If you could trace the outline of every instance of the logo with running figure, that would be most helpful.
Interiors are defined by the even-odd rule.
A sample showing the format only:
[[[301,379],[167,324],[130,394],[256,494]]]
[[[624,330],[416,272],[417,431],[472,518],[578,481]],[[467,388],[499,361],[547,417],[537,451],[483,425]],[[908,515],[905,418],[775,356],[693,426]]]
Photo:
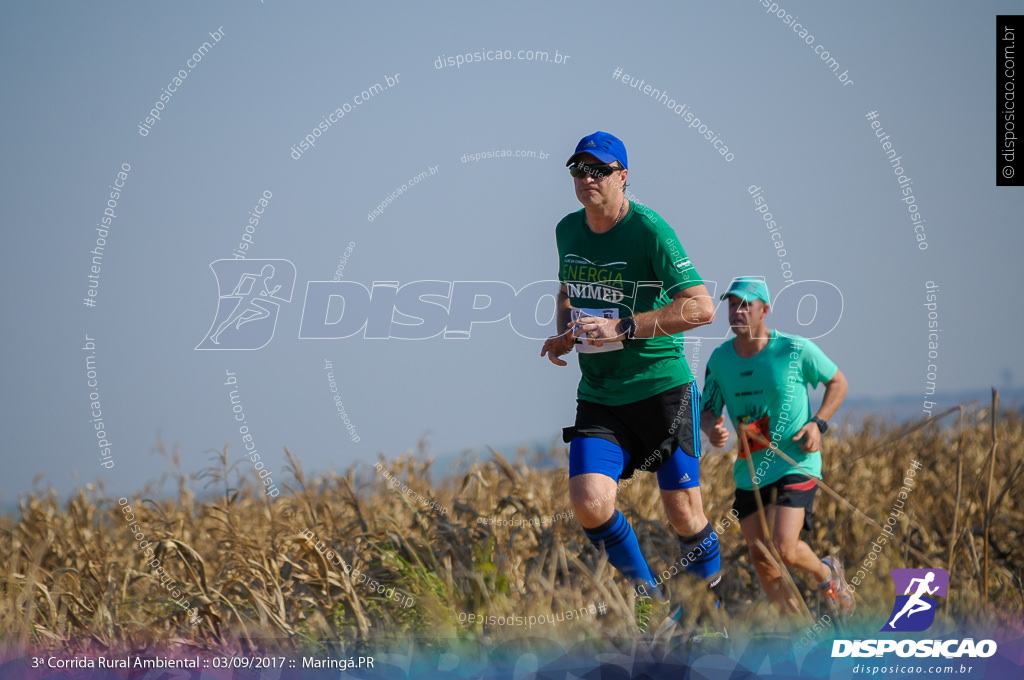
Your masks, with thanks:
[[[217,280],[219,296],[217,311],[212,325],[204,340],[194,349],[201,350],[257,350],[269,343],[273,336],[281,303],[291,302],[297,271],[289,260],[281,259],[246,260],[222,259],[209,264]]]
[[[884,632],[896,631],[905,632],[922,632],[933,624],[937,603],[936,597],[946,597],[948,588],[949,576],[945,569],[936,569],[893,569],[890,573],[896,588],[895,604],[888,622],[880,630]]]

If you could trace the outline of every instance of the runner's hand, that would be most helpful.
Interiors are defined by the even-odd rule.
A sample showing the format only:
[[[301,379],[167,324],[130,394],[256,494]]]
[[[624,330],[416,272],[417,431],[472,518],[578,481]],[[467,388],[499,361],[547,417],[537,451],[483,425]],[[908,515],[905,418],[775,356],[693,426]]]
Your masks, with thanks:
[[[804,440],[800,445],[801,450],[806,453],[817,451],[820,447],[821,433],[817,424],[813,421],[804,425],[792,439],[794,441]]]
[[[545,342],[540,354],[541,358],[546,354],[552,363],[559,366],[566,366],[567,362],[563,361],[559,357],[572,351],[575,342],[575,338],[572,333],[572,328],[560,335],[549,337]]]
[[[625,334],[618,331],[619,320],[588,316],[571,322],[569,326],[576,336],[583,338],[586,343],[600,348],[605,341],[614,341],[623,339]]]
[[[717,448],[724,448],[729,438],[729,431],[724,425],[724,414],[719,416],[713,427],[710,431],[705,430],[711,444]]]

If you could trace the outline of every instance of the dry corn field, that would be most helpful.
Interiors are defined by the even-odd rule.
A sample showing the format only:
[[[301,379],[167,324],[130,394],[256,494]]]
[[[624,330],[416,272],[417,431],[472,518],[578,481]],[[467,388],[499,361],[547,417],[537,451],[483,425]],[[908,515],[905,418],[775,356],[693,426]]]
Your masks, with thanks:
[[[557,638],[578,641],[636,636],[627,585],[590,545],[574,517],[557,517],[569,511],[565,449],[553,451],[558,467],[541,470],[525,451],[506,457],[490,451],[448,473],[431,470],[431,463],[414,452],[382,463],[387,472],[424,498],[409,497],[373,468],[374,460],[338,474],[307,478],[298,459],[288,453],[289,484],[276,500],[256,493],[254,479],[240,479],[237,450],[227,447],[207,468],[192,476],[178,472],[179,455],[165,453],[176,498],[156,493],[156,482],[126,500],[161,564],[199,616],[195,625],[171,596],[129,532],[118,500],[91,486],[63,505],[52,495],[24,495],[19,518],[4,518],[0,535],[0,639],[7,654],[47,650],[101,654],[159,648],[184,652],[251,653],[259,650],[345,652],[404,639],[495,643],[514,638]],[[809,542],[819,554],[838,553],[851,577],[868,553],[913,461],[922,463],[895,531],[857,592],[858,609],[850,626],[877,630],[894,602],[890,568],[938,566],[950,571],[950,592],[938,611],[935,630],[1021,630],[1024,607],[1024,481],[1024,429],[1020,412],[1002,410],[993,433],[991,408],[967,406],[944,417],[916,429],[872,419],[846,425],[824,440],[824,481],[863,515],[820,489],[815,504],[815,527]],[[800,628],[805,620],[778,621],[760,589],[735,522],[720,537],[732,636]],[[644,474],[620,492],[618,506],[633,525],[656,573],[678,560],[678,546],[666,522],[653,475]],[[702,471],[705,511],[713,524],[727,515],[733,498],[732,453],[705,450]],[[533,626],[480,624],[469,616],[540,616],[588,608],[601,602],[608,612]],[[707,593],[682,575],[667,582],[672,597],[691,603],[689,621],[707,604]],[[793,577],[814,618],[820,612],[811,584],[798,573]],[[368,587],[371,580],[413,599],[400,602]],[[302,532],[313,532],[337,554],[329,559]],[[518,525],[478,522],[483,518],[525,521]],[[363,584],[339,564],[367,575]]]

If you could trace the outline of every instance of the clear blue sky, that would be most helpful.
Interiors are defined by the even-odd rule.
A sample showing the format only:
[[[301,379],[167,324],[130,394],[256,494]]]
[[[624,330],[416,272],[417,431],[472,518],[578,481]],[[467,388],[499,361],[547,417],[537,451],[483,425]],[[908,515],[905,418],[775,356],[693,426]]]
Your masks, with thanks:
[[[352,242],[343,277],[370,287],[374,281],[504,281],[516,288],[557,276],[553,225],[578,206],[564,163],[580,137],[601,128],[620,136],[629,151],[631,192],[672,224],[702,277],[725,284],[736,275],[763,275],[774,293],[784,286],[782,264],[747,188],[761,186],[795,280],[827,280],[843,293],[840,325],[817,342],[849,376],[852,397],[923,393],[928,362],[936,365],[937,404],[953,391],[1006,383],[1006,371],[1017,371],[1022,323],[1010,300],[1023,242],[1020,189],[995,187],[995,15],[1019,10],[1016,3],[780,3],[814,37],[811,45],[755,0],[730,3],[310,4],[252,0],[232,4],[8,3],[0,11],[5,95],[0,105],[4,221],[2,404],[0,501],[11,502],[41,473],[61,492],[102,477],[111,496],[129,494],[166,469],[152,449],[158,438],[180,446],[184,471],[196,472],[227,442],[248,470],[224,377],[232,371],[249,430],[276,483],[284,480],[285,445],[315,471],[400,454],[428,430],[435,453],[554,439],[573,418],[578,364],[559,369],[538,357],[541,342],[517,336],[507,321],[476,327],[468,340],[299,339],[307,281],[330,280]],[[195,350],[211,328],[219,299],[211,262],[231,257],[263,192],[270,194],[246,257],[289,260],[297,270],[292,301],[281,304],[273,340],[260,350]],[[865,115],[872,111],[891,138],[920,209],[929,248],[920,251],[897,180]],[[613,77],[616,68],[658,89],[695,114],[733,153],[731,162],[667,105]],[[93,307],[85,307],[99,223],[122,164],[130,166],[105,242]],[[925,282],[936,282],[940,337],[936,360],[928,360]],[[113,467],[102,469],[89,394],[98,394]],[[338,393],[360,441],[354,443],[340,420],[323,367],[332,361]],[[143,137],[138,128],[180,69],[187,74]],[[330,112],[349,107],[297,160],[291,152]],[[446,66],[447,57],[494,50],[525,58]],[[547,157],[495,157],[463,163],[462,156],[497,149],[543,152]],[[847,75],[845,84],[814,51],[820,45]],[[366,215],[404,184],[408,186],[371,223]],[[558,54],[562,63],[525,60],[526,50]],[[715,341],[705,340],[697,357],[698,376]],[[95,355],[96,387],[88,386],[86,356]],[[792,314],[774,325],[800,333]],[[395,81],[356,105],[357,94]],[[435,168],[415,186],[408,179]]]

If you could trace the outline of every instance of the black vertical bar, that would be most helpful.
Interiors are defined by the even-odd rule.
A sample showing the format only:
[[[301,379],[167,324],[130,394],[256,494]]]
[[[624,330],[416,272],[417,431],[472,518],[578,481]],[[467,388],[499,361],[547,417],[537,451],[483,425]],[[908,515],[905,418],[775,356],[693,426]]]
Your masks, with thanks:
[[[1016,108],[1016,38],[1021,35],[1021,29],[1024,25],[1021,15],[997,15],[996,36],[996,135],[997,186],[1023,186],[1024,182],[1019,171],[1021,166],[1020,159],[1024,154],[1019,142],[1024,135],[1017,135],[1018,130],[1024,131],[1017,124],[1022,121]]]

